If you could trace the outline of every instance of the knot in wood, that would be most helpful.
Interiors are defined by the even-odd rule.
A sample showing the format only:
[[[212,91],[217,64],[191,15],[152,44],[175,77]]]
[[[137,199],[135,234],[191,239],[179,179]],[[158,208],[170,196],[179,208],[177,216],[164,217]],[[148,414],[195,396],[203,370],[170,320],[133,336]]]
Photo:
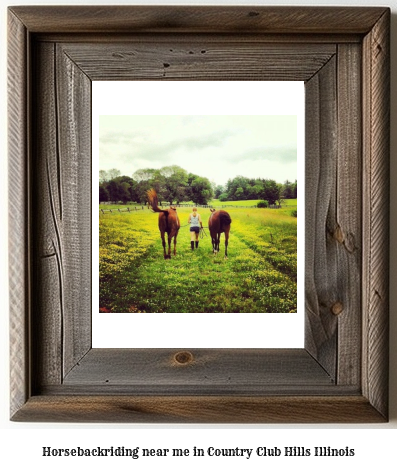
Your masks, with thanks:
[[[193,360],[193,355],[188,351],[183,351],[175,354],[174,359],[178,364],[187,364],[192,362]]]
[[[332,313],[337,316],[341,314],[344,308],[342,303],[341,302],[337,302],[333,304],[331,308]]]
[[[338,225],[335,230],[333,235],[336,240],[341,244],[344,242],[344,235],[341,227]]]

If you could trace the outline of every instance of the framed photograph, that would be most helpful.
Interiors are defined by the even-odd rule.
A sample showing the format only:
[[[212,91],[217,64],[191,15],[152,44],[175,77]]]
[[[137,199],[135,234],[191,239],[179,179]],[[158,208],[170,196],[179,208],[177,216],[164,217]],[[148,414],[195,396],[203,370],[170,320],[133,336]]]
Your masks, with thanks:
[[[180,7],[95,6],[19,7],[8,10],[9,56],[9,80],[10,258],[11,420],[49,422],[276,423],[366,423],[388,421],[389,64],[389,8],[377,7]],[[238,141],[228,150],[229,164],[243,164],[248,178],[220,192],[230,214],[232,201],[266,200],[264,180],[273,180],[280,193],[289,189],[284,180],[259,172],[248,176],[250,160],[261,164],[264,144],[255,141],[254,128],[260,127],[264,142],[272,139],[264,130],[270,124],[262,117],[281,115],[283,92],[275,112],[267,112],[266,85],[282,82],[302,85],[303,127],[295,127],[302,143],[297,214],[288,214],[288,224],[304,222],[299,239],[303,246],[287,259],[289,234],[283,234],[284,258],[280,256],[276,230],[248,235],[246,227],[271,210],[258,208],[232,213],[228,248],[224,245],[225,231],[219,249],[208,242],[197,241],[207,253],[200,262],[220,297],[207,311],[190,301],[177,302],[175,275],[191,252],[201,257],[187,228],[179,227],[176,258],[161,246],[161,224],[137,191],[149,191],[149,203],[161,213],[174,211],[192,225],[183,204],[199,205],[198,212],[208,211],[204,226],[210,232],[211,209],[218,210],[205,195],[215,197],[217,177],[184,167],[174,151],[172,161],[165,161],[166,151],[156,163],[153,148],[140,147],[151,126],[158,133],[147,138],[158,149],[173,148],[196,149],[235,135],[226,124],[231,116],[249,116],[251,121],[233,120],[242,135],[249,132],[251,144],[238,156]],[[157,266],[145,267],[151,275],[150,283],[139,277],[116,289],[117,297],[99,297],[96,242],[100,217],[124,225],[119,216],[105,211],[111,208],[154,218],[147,229]],[[100,137],[119,145],[126,121],[136,153],[129,159],[128,180],[116,180],[124,175],[108,173],[120,163],[100,169],[96,152]],[[289,321],[271,327],[261,323],[267,313],[274,317],[289,312],[302,317],[302,347],[268,346],[265,337],[287,336]],[[98,113],[107,132],[101,135],[95,108],[109,97],[95,91],[107,82],[114,102],[128,101],[127,112]],[[94,320],[105,313],[109,336],[112,327],[116,334],[114,345],[96,346]],[[123,204],[123,195],[110,198],[111,187],[103,184],[102,201],[117,204],[98,208],[98,172],[103,183],[113,181],[129,193],[130,206]],[[260,256],[261,269],[250,266],[251,258],[237,251],[239,231]],[[154,295],[154,273],[159,273],[159,285],[164,284],[164,272],[172,282],[172,303]],[[139,243],[129,241],[123,256],[107,265],[106,280],[125,263],[128,247],[138,251]],[[217,283],[225,271],[245,270],[250,273],[235,284]],[[194,193],[194,178],[209,179],[209,189]],[[274,296],[273,309],[264,305],[282,278],[285,288]],[[284,277],[295,256],[295,285]],[[138,279],[143,288],[142,300],[129,287]],[[179,166],[177,190],[166,183]],[[274,280],[264,277],[273,252]],[[114,260],[122,244],[113,237],[114,253],[108,260]],[[130,317],[116,324],[112,315],[122,312]],[[278,123],[288,141],[288,119]],[[189,135],[193,119],[203,134]],[[234,322],[237,326],[236,335],[224,343]],[[209,101],[219,101],[218,110],[209,112]],[[122,331],[131,343],[124,345],[118,338]],[[106,116],[125,116],[111,125]],[[204,112],[195,110],[193,103],[204,103]],[[163,102],[160,111],[153,110],[153,103]],[[221,160],[220,154],[214,154],[214,168]],[[182,110],[177,103],[193,104]],[[124,98],[118,92],[128,85]],[[128,270],[139,270],[128,261]],[[256,111],[247,107],[256,102]]]
[[[190,348],[303,347],[304,330],[304,198],[296,198],[304,193],[304,83],[300,81],[252,82],[248,91],[245,81],[102,81],[93,83],[92,93],[93,109],[92,271],[94,280],[93,287],[92,347],[157,348],[179,345],[181,337]],[[157,215],[148,203],[148,191],[155,190],[158,201]],[[214,249],[213,236],[216,223],[220,232],[219,248]],[[179,327],[163,335],[170,323]],[[181,313],[188,314],[186,322],[179,323]],[[168,244],[167,224],[174,239]],[[131,337],[130,330],[139,330],[140,336]],[[227,227],[223,228],[219,218],[227,218]],[[201,316],[200,324],[193,320],[192,314]]]

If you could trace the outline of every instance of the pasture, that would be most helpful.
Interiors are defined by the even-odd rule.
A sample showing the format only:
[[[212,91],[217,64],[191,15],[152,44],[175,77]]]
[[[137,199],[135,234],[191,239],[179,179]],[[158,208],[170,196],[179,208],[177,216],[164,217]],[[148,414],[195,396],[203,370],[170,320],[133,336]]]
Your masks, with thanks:
[[[226,208],[232,219],[228,251],[228,259],[224,259],[224,234],[222,234],[219,254],[214,257],[208,227],[209,209],[199,208],[206,234],[200,240],[198,250],[191,251],[190,236],[187,221],[191,208],[177,208],[181,224],[177,242],[177,256],[165,261],[158,226],[158,215],[147,209],[128,212],[100,212],[99,223],[100,257],[99,264],[100,288],[100,310],[104,312],[129,312],[134,313],[155,312],[186,313],[215,312],[297,312],[297,218],[290,214],[296,207],[296,200],[292,200],[282,209],[268,209],[233,207]],[[239,205],[248,202],[229,202],[229,205]],[[221,208],[222,203],[216,202],[216,209]],[[100,206],[109,210],[110,205]]]

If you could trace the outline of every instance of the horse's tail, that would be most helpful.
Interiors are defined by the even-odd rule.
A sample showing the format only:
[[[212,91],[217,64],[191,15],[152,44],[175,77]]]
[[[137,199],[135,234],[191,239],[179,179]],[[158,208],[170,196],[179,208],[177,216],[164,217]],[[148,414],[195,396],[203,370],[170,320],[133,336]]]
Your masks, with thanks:
[[[163,210],[158,207],[158,199],[156,191],[153,189],[151,189],[147,191],[148,200],[151,207],[154,212],[161,212],[166,213],[167,216],[168,214],[168,210]]]
[[[220,218],[221,224],[222,226],[226,226],[231,224],[232,220],[229,214],[230,213],[225,212],[221,212],[220,214]]]

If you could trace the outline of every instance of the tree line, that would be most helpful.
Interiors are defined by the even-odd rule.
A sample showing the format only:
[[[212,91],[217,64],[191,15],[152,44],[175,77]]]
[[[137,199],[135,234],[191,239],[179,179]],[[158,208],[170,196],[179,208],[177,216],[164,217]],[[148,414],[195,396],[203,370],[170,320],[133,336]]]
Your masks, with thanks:
[[[293,182],[286,180],[283,184],[279,183],[272,179],[261,179],[263,178],[250,179],[242,176],[238,176],[232,179],[229,179],[225,186],[219,185],[215,187],[215,197],[221,201],[229,201],[252,200],[259,199],[267,201],[271,205],[278,203],[283,199],[290,199],[297,198],[297,181]]]
[[[262,199],[272,205],[284,198],[297,198],[297,182],[292,183],[287,180],[282,184],[270,179],[250,179],[240,176],[228,180],[225,186],[213,184],[207,178],[191,173],[176,165],[154,169],[147,168],[138,170],[131,177],[123,175],[116,168],[107,171],[99,170],[99,202],[126,202],[133,201],[144,204],[147,202],[147,190],[154,188],[158,194],[159,200],[172,204],[177,204],[187,201],[192,201],[196,204],[206,205],[214,198],[224,201],[232,201],[256,199]]]
[[[191,173],[176,165],[162,167],[159,169],[151,169],[149,168],[137,170],[131,177],[125,176],[121,176],[119,170],[113,169],[106,171],[101,170],[99,177],[99,202],[113,201],[111,202],[120,201],[124,202],[133,201],[143,203],[147,203],[147,190],[154,188],[160,201],[168,202],[169,204],[180,203],[184,201],[192,201],[198,204],[207,204],[214,196],[213,187],[211,183],[207,178]]]

